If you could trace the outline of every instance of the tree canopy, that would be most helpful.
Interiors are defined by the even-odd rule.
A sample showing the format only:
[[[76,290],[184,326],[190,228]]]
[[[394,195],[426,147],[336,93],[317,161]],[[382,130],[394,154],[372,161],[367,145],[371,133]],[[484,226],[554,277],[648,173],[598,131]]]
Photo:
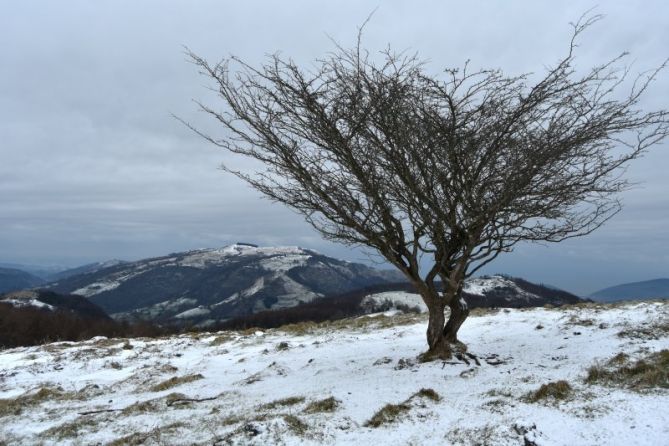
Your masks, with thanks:
[[[263,194],[300,212],[317,231],[330,240],[373,248],[416,285],[431,312],[427,338],[430,350],[447,356],[468,311],[460,296],[464,279],[521,241],[555,242],[591,233],[621,209],[617,194],[630,185],[622,175],[626,164],[666,137],[669,129],[667,110],[641,111],[638,102],[662,67],[631,79],[623,54],[580,75],[574,64],[578,37],[600,17],[583,17],[574,27],[566,55],[534,83],[530,74],[508,76],[498,69],[471,70],[469,64],[433,76],[418,56],[385,49],[380,58],[362,49],[360,34],[353,50],[339,46],[308,70],[277,54],[257,68],[234,56],[214,65],[193,53],[189,54],[202,73],[215,81],[215,88],[226,107],[222,112],[204,103],[199,105],[226,128],[222,139],[198,132],[205,138],[228,151],[260,161],[265,169],[252,174],[224,166]],[[445,327],[444,308],[448,305],[452,313]],[[445,283],[444,292],[437,292],[436,279]]]

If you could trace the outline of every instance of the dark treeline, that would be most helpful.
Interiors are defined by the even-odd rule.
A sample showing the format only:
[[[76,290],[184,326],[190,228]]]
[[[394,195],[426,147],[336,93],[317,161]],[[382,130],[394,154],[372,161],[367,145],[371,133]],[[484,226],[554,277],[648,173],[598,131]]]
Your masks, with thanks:
[[[156,336],[168,334],[168,330],[145,322],[133,323],[118,322],[106,316],[102,317],[91,317],[79,314],[66,310],[57,310],[51,311],[33,307],[16,307],[10,304],[0,302],[0,348],[11,348],[15,347],[37,345],[50,342],[65,341],[77,341],[89,339],[96,336],[117,337],[137,337]]]

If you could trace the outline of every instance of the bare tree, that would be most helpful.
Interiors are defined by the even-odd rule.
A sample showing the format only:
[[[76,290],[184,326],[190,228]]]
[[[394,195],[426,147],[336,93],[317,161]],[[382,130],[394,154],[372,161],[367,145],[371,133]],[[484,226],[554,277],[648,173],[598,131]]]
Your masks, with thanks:
[[[624,166],[668,135],[668,111],[642,112],[638,101],[660,69],[629,79],[627,68],[617,68],[626,53],[579,76],[574,67],[576,39],[600,17],[582,18],[574,27],[567,54],[536,83],[529,85],[530,75],[507,77],[499,70],[448,69],[441,76],[431,76],[417,57],[386,50],[378,63],[359,44],[350,51],[339,46],[309,70],[302,69],[293,61],[274,54],[258,69],[233,56],[213,66],[197,55],[188,53],[201,72],[215,81],[216,90],[226,107],[222,112],[201,103],[201,108],[219,121],[226,130],[222,140],[198,131],[209,141],[229,151],[260,161],[265,169],[251,174],[225,167],[266,196],[301,213],[326,239],[372,248],[401,271],[418,290],[429,310],[427,357],[447,357],[466,348],[456,336],[469,311],[461,295],[464,280],[521,241],[556,242],[591,233],[621,209],[616,194],[630,186],[621,176]],[[448,321],[444,320],[446,306],[450,309]]]

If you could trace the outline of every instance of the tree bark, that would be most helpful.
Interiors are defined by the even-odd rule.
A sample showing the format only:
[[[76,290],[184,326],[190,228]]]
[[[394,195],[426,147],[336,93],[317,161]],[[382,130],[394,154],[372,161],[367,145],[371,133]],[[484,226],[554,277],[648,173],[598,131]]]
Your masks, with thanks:
[[[422,355],[421,359],[427,361],[437,359],[449,359],[452,355],[449,343],[446,341],[444,333],[445,317],[444,313],[445,307],[445,302],[438,296],[432,296],[428,299],[424,298],[428,308],[428,326],[426,334],[429,348],[427,352]]]
[[[450,313],[449,318],[443,330],[443,333],[445,341],[451,344],[457,344],[464,348],[464,344],[459,341],[457,337],[457,334],[461,326],[469,314],[469,309],[465,301],[461,296],[461,290],[451,298],[449,303]]]

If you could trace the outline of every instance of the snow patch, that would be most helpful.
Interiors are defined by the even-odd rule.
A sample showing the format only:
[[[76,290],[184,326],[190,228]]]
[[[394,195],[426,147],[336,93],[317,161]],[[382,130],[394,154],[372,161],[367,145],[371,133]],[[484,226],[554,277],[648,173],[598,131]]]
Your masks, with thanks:
[[[187,310],[174,316],[176,318],[183,319],[187,319],[191,318],[204,316],[209,315],[211,311],[204,307],[200,306],[195,308]]]
[[[9,298],[11,299],[6,299],[0,300],[0,303],[8,303],[16,307],[32,307],[45,309],[53,311],[55,307],[40,301],[34,298],[24,299],[13,299]]]

